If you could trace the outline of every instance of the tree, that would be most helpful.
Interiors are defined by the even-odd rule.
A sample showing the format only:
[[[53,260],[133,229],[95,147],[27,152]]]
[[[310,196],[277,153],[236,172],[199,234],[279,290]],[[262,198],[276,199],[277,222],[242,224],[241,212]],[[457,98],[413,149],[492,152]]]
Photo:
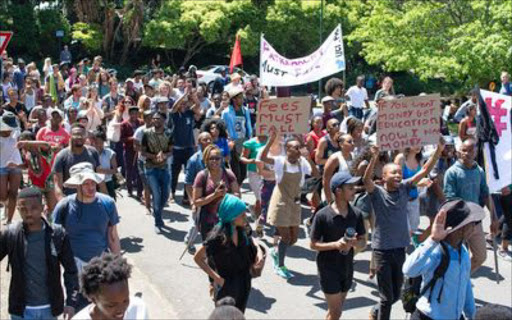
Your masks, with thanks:
[[[352,41],[360,42],[362,46],[362,54],[368,63],[381,65],[386,71],[411,71],[424,80],[431,78],[442,78],[448,81],[455,81],[465,85],[484,84],[490,79],[496,78],[500,71],[512,65],[512,5],[509,1],[495,0],[433,0],[423,1],[403,0],[399,2],[388,0],[371,2],[370,14],[366,15],[349,38]]]

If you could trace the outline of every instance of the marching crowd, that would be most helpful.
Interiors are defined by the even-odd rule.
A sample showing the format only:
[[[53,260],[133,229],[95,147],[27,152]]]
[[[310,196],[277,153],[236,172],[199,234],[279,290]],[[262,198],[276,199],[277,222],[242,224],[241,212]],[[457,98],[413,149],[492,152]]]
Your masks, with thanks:
[[[190,229],[184,240],[186,249],[208,277],[210,294],[218,306],[210,318],[242,318],[251,290],[251,279],[261,275],[267,255],[272,261],[274,272],[285,280],[295,276],[285,264],[287,249],[297,243],[303,208],[310,214],[304,223],[309,229],[310,249],[318,252],[316,260],[320,285],[328,306],[326,319],[340,319],[348,291],[352,287],[354,258],[371,243],[370,279],[375,278],[381,301],[369,311],[371,319],[389,319],[393,304],[401,299],[414,319],[478,319],[470,277],[487,259],[486,238],[482,224],[487,211],[490,216],[490,238],[500,237],[499,257],[512,262],[509,241],[512,237],[512,184],[496,193],[490,193],[483,168],[477,163],[479,132],[479,94],[474,90],[460,108],[455,100],[442,101],[441,137],[437,146],[416,147],[390,152],[379,150],[376,139],[378,103],[396,97],[391,77],[383,78],[372,102],[360,75],[347,91],[342,80],[333,77],[325,83],[325,95],[318,104],[314,96],[311,100],[310,132],[304,135],[254,134],[258,100],[269,98],[268,89],[258,83],[256,75],[245,81],[240,74],[222,71],[212,85],[202,82],[194,65],[167,76],[159,67],[148,72],[137,70],[121,84],[112,70],[103,69],[101,56],[72,63],[72,55],[61,54],[61,64],[53,64],[48,57],[42,70],[19,59],[15,62],[4,53],[0,116],[0,193],[6,225],[0,233],[0,260],[7,256],[10,272],[9,309],[12,319],[53,319],[62,314],[65,319],[147,319],[147,311],[142,299],[129,296],[130,265],[120,255],[121,248],[117,227],[120,222],[116,204],[117,194],[123,186],[129,196],[138,200],[154,220],[154,230],[159,235],[166,226],[161,216],[166,205],[177,200],[177,191],[183,192],[180,205],[190,208]],[[241,200],[241,185],[247,180],[256,202],[248,204]],[[508,72],[502,72],[501,94],[512,95]],[[493,318],[511,317],[510,309],[493,307]],[[420,230],[420,215],[429,217],[429,227]],[[260,244],[259,239],[265,236],[272,238],[271,249]],[[183,169],[185,176],[184,190],[178,190],[178,178]],[[204,243],[197,249],[194,244],[199,235]],[[17,209],[23,221],[12,220]]]

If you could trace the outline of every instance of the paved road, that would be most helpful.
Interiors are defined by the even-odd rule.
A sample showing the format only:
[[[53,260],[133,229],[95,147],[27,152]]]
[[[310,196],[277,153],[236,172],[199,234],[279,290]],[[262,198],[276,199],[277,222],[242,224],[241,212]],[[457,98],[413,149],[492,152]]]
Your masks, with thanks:
[[[176,204],[167,207],[164,214],[166,226],[162,235],[156,235],[153,230],[153,219],[145,213],[144,208],[132,198],[125,198],[118,200],[118,207],[121,217],[119,231],[124,254],[135,266],[133,278],[130,283],[133,293],[140,292],[148,305],[151,319],[197,319],[206,318],[213,308],[207,289],[207,277],[194,263],[192,257],[187,252],[182,261],[177,261],[184,248],[183,240],[187,229],[189,210]],[[326,305],[319,287],[314,254],[308,247],[305,228],[301,228],[300,238],[297,245],[290,249],[286,264],[296,277],[286,281],[273,274],[271,260],[267,259],[266,266],[262,277],[253,281],[253,289],[250,296],[246,316],[251,319],[320,319],[325,317]],[[473,282],[477,304],[494,303],[512,306],[512,272],[511,263],[500,260],[500,282],[498,286],[494,280],[492,251],[489,247],[487,263],[474,275]],[[369,310],[378,300],[378,293],[375,286],[367,280],[368,266],[370,250],[356,256],[354,291],[350,292],[344,310],[343,319],[367,319]],[[9,275],[5,273],[5,261],[0,265],[1,303],[1,319],[6,318],[7,282]],[[392,319],[405,319],[405,314],[400,305],[396,304],[392,313]],[[253,199],[249,193],[243,192],[243,199],[251,203]],[[264,237],[264,242],[270,241],[270,237]],[[306,217],[306,209],[302,215]]]

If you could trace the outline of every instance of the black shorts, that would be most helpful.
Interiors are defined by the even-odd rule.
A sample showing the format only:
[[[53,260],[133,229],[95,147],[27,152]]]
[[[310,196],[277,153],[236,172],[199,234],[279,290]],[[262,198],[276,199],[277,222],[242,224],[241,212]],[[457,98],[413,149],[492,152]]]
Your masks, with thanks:
[[[326,294],[334,294],[348,292],[352,285],[353,277],[353,264],[352,259],[344,259],[347,261],[344,263],[335,263],[328,266],[324,266],[317,263],[319,274],[321,290]]]

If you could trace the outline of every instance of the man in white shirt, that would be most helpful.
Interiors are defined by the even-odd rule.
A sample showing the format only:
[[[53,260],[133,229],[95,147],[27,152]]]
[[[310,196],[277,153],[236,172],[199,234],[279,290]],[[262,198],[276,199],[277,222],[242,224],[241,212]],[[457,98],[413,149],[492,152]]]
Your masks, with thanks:
[[[366,108],[370,107],[368,100],[368,94],[366,88],[363,87],[364,80],[364,76],[358,76],[356,79],[356,85],[350,87],[346,93],[346,97],[350,99],[350,103],[351,105],[349,109],[349,114],[361,120],[362,120],[363,116],[363,109],[366,104]]]

